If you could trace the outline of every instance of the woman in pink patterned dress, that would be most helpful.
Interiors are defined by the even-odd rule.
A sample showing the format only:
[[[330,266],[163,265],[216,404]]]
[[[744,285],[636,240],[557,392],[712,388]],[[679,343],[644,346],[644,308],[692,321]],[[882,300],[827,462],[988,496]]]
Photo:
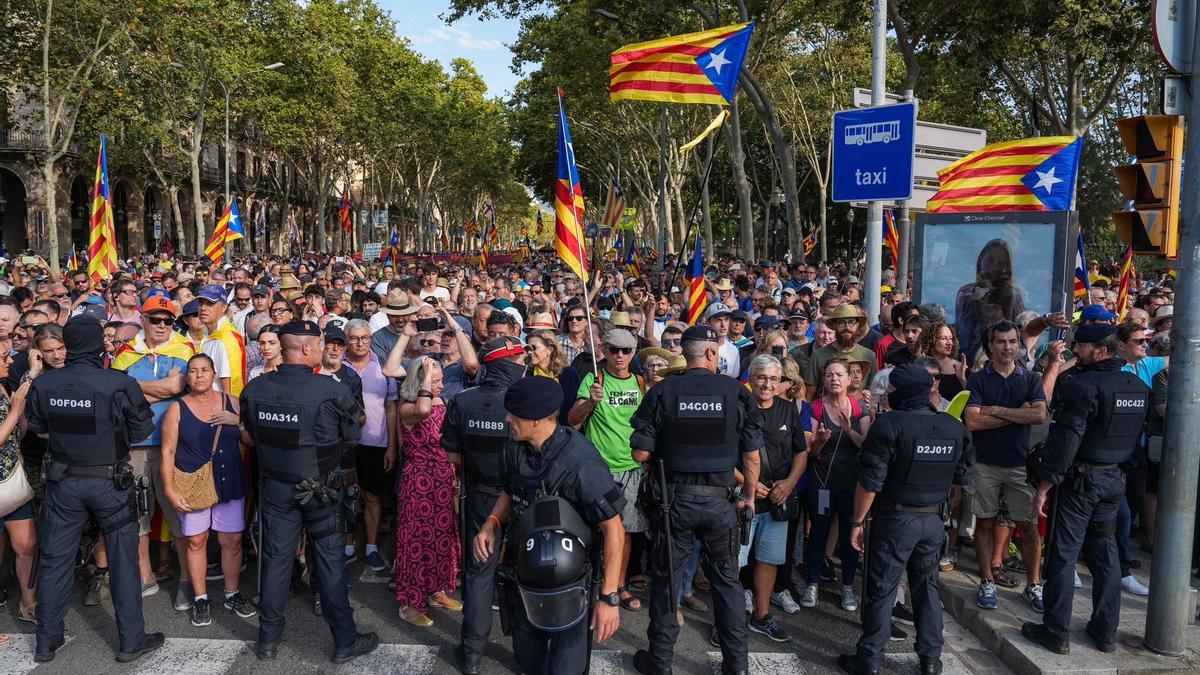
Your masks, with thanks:
[[[441,366],[427,355],[413,359],[400,392],[401,403],[399,410],[404,461],[397,495],[396,558],[396,593],[401,618],[417,627],[428,628],[434,623],[427,613],[431,605],[459,613],[463,605],[446,593],[456,589],[461,552],[456,518],[453,511],[456,479],[453,467],[440,445],[440,431],[445,412],[445,404],[439,397],[443,384]]]

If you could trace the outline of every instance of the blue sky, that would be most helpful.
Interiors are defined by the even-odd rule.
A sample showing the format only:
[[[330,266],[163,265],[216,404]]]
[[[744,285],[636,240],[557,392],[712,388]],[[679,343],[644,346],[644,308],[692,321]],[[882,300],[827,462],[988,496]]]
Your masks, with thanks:
[[[519,28],[519,21],[500,18],[482,21],[474,17],[465,17],[449,26],[439,17],[448,11],[449,5],[441,0],[378,0],[379,4],[391,14],[397,25],[397,30],[400,35],[409,39],[413,48],[424,56],[448,64],[455,56],[470,59],[487,84],[489,95],[508,97],[519,78],[510,71],[512,55],[507,45],[515,41]]]

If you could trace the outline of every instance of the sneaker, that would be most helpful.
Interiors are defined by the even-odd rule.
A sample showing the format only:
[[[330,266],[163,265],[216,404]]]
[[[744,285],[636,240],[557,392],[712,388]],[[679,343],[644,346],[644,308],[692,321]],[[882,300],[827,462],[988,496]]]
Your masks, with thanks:
[[[836,569],[831,560],[825,559],[821,565],[820,574],[820,581],[830,582],[838,580],[837,579]]]
[[[777,593],[773,593],[771,597],[771,604],[779,607],[787,614],[794,614],[798,612],[800,607],[792,597],[791,593],[787,589]]]
[[[849,612],[853,612],[857,610],[859,605],[858,600],[855,595],[852,587],[843,585],[841,605],[842,609]]]
[[[940,559],[938,566],[940,571],[945,572],[953,571],[956,567],[957,559],[957,551],[950,551]]]
[[[345,565],[349,565],[357,560],[357,550],[349,553],[344,553],[343,557]]]
[[[233,612],[242,618],[250,618],[256,616],[257,612],[251,604],[240,592],[236,592],[234,595],[226,597],[223,604],[225,609]]]
[[[224,574],[222,569],[220,563],[215,563],[207,565],[206,576],[206,580],[211,581],[224,579]]]
[[[693,595],[686,595],[681,598],[680,604],[684,607],[696,612],[704,613],[708,611],[708,605]]]
[[[714,647],[720,648],[720,642],[719,642],[717,630],[714,625],[710,633],[709,640],[710,644]]]
[[[322,607],[320,597],[318,593],[314,593],[313,596],[312,610],[315,616],[322,617]]]
[[[174,602],[173,606],[175,610],[182,612],[191,610],[193,604],[194,592],[191,580],[179,582],[174,598]]]
[[[805,588],[799,603],[802,607],[809,608],[815,607],[818,601],[818,593],[819,589],[817,584],[808,584]]]
[[[107,570],[105,571],[97,571],[89,582],[83,604],[86,606],[99,606],[109,595],[109,574]]]
[[[376,550],[367,554],[365,559],[368,566],[374,572],[379,573],[387,571],[388,567],[380,553]]]
[[[1043,592],[1043,587],[1041,583],[1035,584],[1028,584],[1023,591],[1023,596],[1029,603],[1033,610],[1040,613],[1044,611]]]
[[[747,614],[753,614],[754,610],[754,602],[753,593],[749,590],[744,590],[745,609]]]
[[[977,605],[982,608],[987,609],[996,609],[998,603],[996,582],[986,580],[981,582],[978,593],[977,600]]]
[[[210,601],[206,598],[202,598],[194,601],[191,613],[191,624],[198,627],[206,626],[211,624],[211,620]]]
[[[1019,586],[1020,582],[1017,577],[1002,566],[993,569],[993,579],[997,586],[1008,588],[1015,588]]]
[[[1121,579],[1121,586],[1123,590],[1137,596],[1145,596],[1149,595],[1149,588],[1139,582],[1137,578],[1132,575],[1128,575]]]
[[[890,630],[889,641],[897,642],[906,640],[908,636],[906,632],[902,629],[893,621],[890,624]]]
[[[787,642],[791,639],[787,634],[768,613],[764,618],[760,619],[751,618],[747,624],[750,630],[761,634],[776,642]]]
[[[1083,585],[1082,580],[1077,571],[1074,571],[1074,580],[1073,584],[1076,589],[1082,588]]]
[[[891,615],[893,620],[910,626],[915,625],[915,617],[912,611],[907,608],[903,603],[896,603],[893,607]]]
[[[159,592],[160,588],[157,580],[152,578],[151,580],[142,584],[142,596],[143,598],[151,596]]]

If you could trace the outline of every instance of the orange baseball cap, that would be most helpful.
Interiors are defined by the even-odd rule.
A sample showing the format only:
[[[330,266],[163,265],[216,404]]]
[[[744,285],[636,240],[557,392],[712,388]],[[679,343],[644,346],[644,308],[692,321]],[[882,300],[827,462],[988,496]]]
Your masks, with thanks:
[[[175,303],[168,297],[159,294],[155,294],[148,298],[143,304],[141,310],[143,314],[149,314],[153,312],[166,312],[174,316],[178,313]]]

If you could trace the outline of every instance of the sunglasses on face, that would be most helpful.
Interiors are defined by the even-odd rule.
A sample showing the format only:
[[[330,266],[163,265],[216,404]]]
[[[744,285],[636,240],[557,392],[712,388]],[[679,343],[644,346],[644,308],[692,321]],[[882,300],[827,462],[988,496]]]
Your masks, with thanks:
[[[664,339],[660,341],[663,347],[673,347],[681,345],[681,339]]]
[[[54,294],[51,294],[50,297],[55,298],[70,298],[69,293],[58,293]]]
[[[567,320],[571,322],[580,321],[584,321],[587,317],[580,315],[572,315],[567,317]]]
[[[37,323],[35,324],[30,324],[19,326],[27,331],[35,331],[46,323]]]
[[[151,325],[162,326],[168,326],[174,324],[174,318],[170,317],[157,317],[148,316],[144,317]]]
[[[279,307],[270,309],[270,314],[274,315],[279,314],[286,313],[284,312],[290,313],[293,311],[289,308],[285,307]]]
[[[419,341],[420,346],[426,347],[435,345],[440,344],[440,340],[427,339],[423,339]]]
[[[615,354],[628,355],[633,353],[633,348],[624,348],[608,346],[607,348],[611,353]]]
[[[1137,339],[1130,339],[1126,341],[1129,343],[1140,346],[1148,344],[1149,340],[1145,338],[1141,338]]]

